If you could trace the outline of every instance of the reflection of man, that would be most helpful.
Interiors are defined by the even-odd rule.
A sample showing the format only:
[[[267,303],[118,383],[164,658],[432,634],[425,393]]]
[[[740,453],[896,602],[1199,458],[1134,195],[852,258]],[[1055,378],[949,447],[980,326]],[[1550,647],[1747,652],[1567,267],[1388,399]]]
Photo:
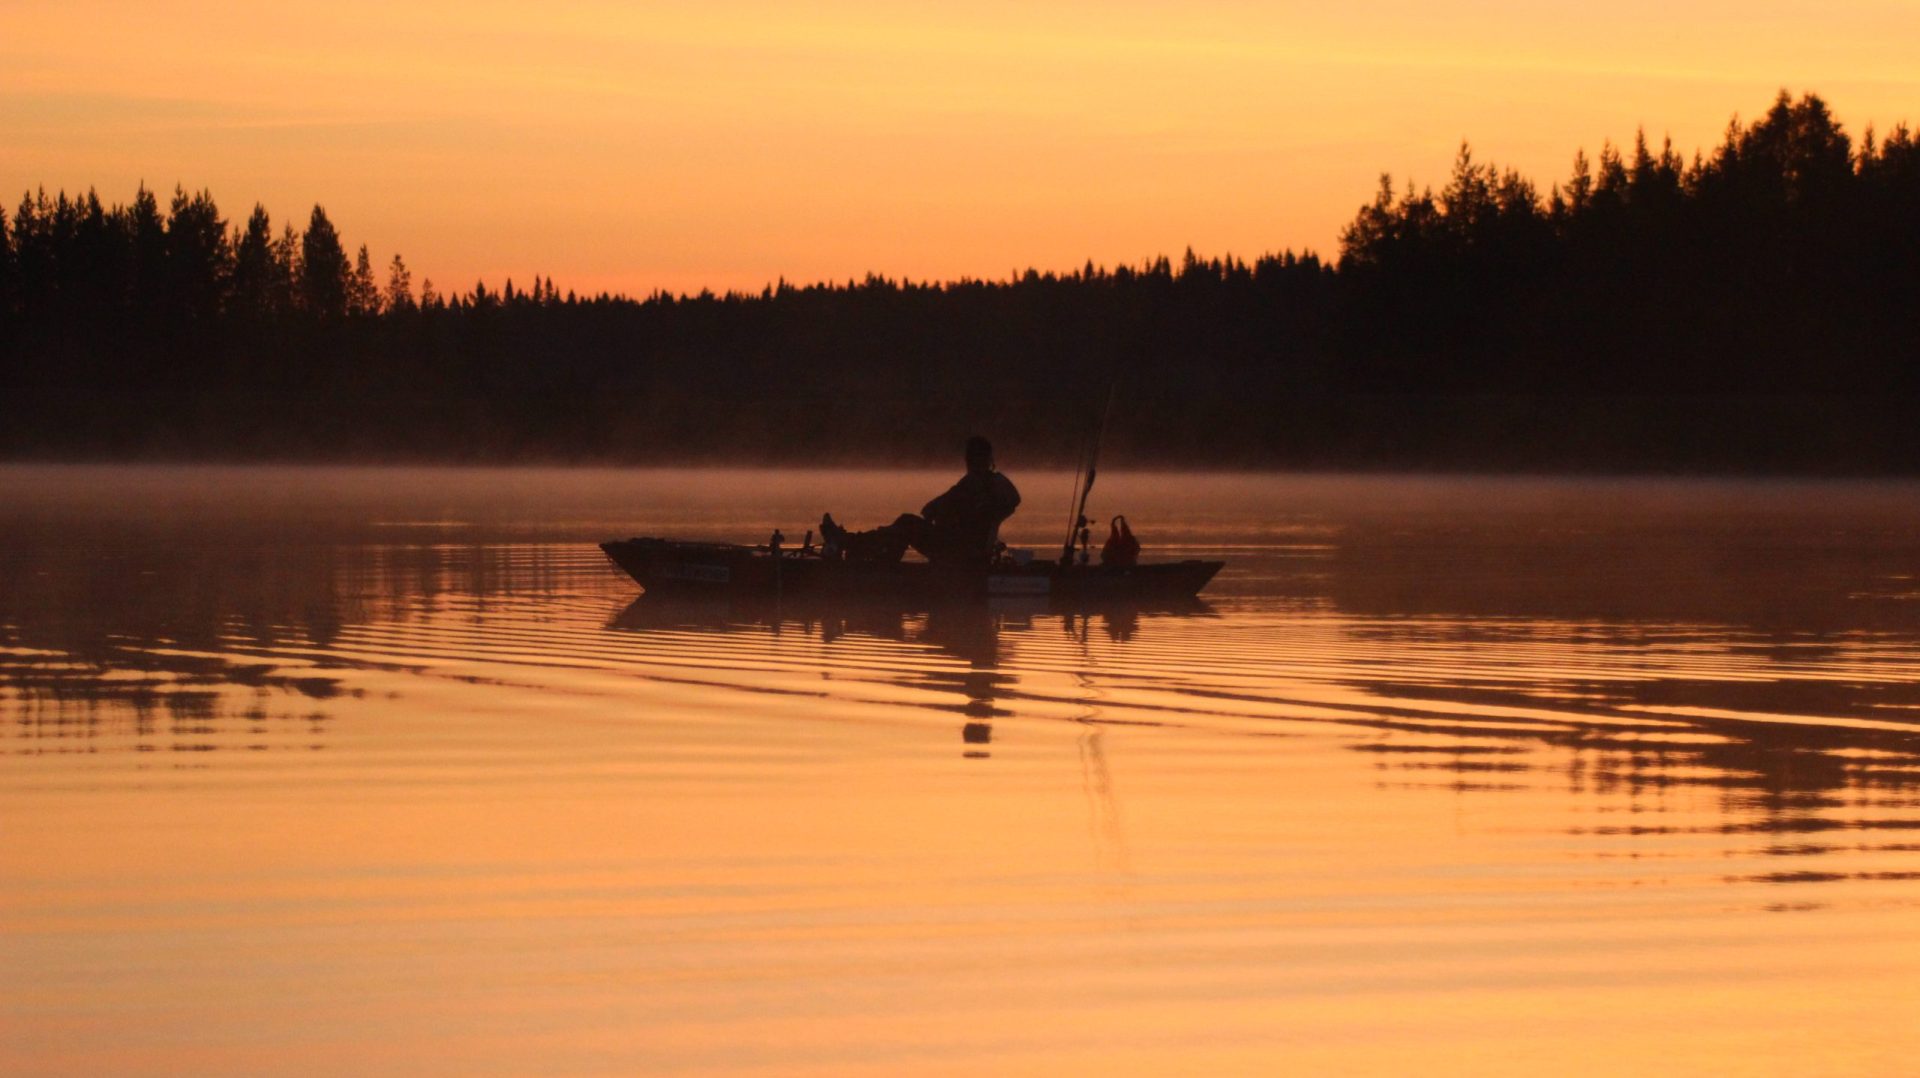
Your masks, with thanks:
[[[972,436],[965,445],[966,474],[947,491],[926,504],[920,515],[903,514],[891,524],[867,532],[849,533],[827,514],[819,526],[829,556],[842,555],[852,560],[897,561],[910,546],[932,562],[947,564],[985,563],[998,547],[998,527],[1016,510],[1021,498],[1013,483],[995,469],[992,446],[984,437]]]

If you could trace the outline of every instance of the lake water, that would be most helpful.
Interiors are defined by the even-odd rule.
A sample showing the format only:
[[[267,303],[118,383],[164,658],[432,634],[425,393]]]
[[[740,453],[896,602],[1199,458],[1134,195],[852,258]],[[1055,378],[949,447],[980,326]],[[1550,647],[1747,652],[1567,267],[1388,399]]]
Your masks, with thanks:
[[[775,525],[796,540],[825,508],[858,527],[916,506],[952,476],[920,473],[0,468],[0,1074],[642,1073],[1908,1072],[1920,1040],[1920,486],[1906,484],[1104,475],[1094,509],[1126,513],[1152,556],[1226,558],[1197,611],[1064,611],[1028,604],[918,610],[655,603],[604,562],[595,541],[646,533],[762,542]],[[1007,537],[1045,551],[1059,544],[1070,477],[1014,471],[1027,500]]]

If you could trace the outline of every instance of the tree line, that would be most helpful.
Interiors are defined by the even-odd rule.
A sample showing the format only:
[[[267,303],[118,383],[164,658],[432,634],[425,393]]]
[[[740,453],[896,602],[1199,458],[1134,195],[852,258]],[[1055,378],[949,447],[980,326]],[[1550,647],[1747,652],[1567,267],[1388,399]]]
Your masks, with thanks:
[[[1920,471],[1920,428],[1910,414],[1920,392],[1920,144],[1906,126],[1853,140],[1819,97],[1782,94],[1765,114],[1690,158],[1639,137],[1628,151],[1607,145],[1548,188],[1462,151],[1439,192],[1386,178],[1342,233],[1336,260],[1286,250],[1252,259],[1199,257],[946,283],[867,279],[722,294],[575,295],[536,275],[530,288],[443,290],[348,243],[318,205],[298,230],[256,205],[243,224],[229,224],[209,192],[176,189],[167,208],[144,186],[126,206],[36,190],[0,220],[0,453],[15,457],[119,456],[451,459],[945,461],[968,430],[984,430],[1025,459],[1070,459],[1111,385],[1120,386],[1111,449],[1133,463],[1319,466]]]

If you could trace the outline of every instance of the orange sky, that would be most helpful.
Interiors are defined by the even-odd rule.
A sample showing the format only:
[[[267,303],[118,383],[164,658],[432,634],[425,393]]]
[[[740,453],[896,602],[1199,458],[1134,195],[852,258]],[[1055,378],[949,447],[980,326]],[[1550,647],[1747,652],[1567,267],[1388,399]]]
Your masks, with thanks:
[[[1184,249],[1250,255],[1291,246],[1325,251],[1385,170],[1440,184],[1459,141],[1545,181],[1564,175],[1575,147],[1669,131],[1684,150],[1716,141],[1730,114],[1756,115],[1781,87],[1822,92],[1851,130],[1920,116],[1920,5],[1884,0],[1863,3],[1484,0],[1348,4],[1240,2],[677,4],[463,0],[459,3],[204,3],[10,0],[0,13],[0,190],[10,211],[24,187],[98,188],[108,201],[127,201],[137,185],[210,187],[231,219],[261,200],[280,220],[322,201],[353,244],[369,243],[379,264],[396,251],[443,287],[545,274],[579,290],[717,289],[865,274],[940,278],[1135,260]]]

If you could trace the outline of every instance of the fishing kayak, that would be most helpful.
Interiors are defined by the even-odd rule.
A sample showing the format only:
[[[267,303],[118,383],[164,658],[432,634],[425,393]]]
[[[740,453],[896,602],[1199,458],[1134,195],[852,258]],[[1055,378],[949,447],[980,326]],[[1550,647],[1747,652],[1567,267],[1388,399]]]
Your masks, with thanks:
[[[1159,600],[1193,598],[1225,564],[1220,561],[1189,560],[1125,565],[1060,565],[1053,561],[1000,559],[987,566],[945,566],[922,561],[875,562],[826,558],[813,549],[785,550],[735,544],[679,541],[660,538],[636,538],[600,544],[611,561],[650,594],[836,595],[914,599],[1026,596],[1081,600]]]

